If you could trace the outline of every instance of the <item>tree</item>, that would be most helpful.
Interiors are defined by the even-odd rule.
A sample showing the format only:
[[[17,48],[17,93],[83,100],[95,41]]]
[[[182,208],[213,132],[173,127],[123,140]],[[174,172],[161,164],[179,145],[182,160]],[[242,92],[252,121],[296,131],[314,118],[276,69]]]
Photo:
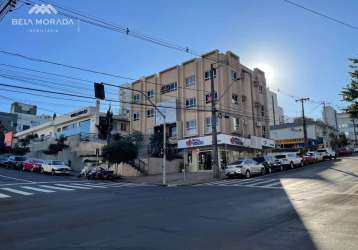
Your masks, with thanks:
[[[348,145],[348,141],[345,134],[343,133],[339,134],[338,136],[332,133],[329,134],[330,140],[330,145],[333,149],[337,150],[336,149],[347,146]]]
[[[111,110],[111,108],[109,108],[107,112],[105,117],[101,116],[99,118],[99,123],[97,126],[97,127],[99,134],[99,138],[105,140],[109,140],[109,137],[113,128],[113,114]]]
[[[129,136],[123,137],[125,136],[115,135],[113,138],[112,142],[110,144],[103,147],[102,154],[103,158],[110,163],[130,162],[137,158],[138,154],[138,149],[137,145],[133,142]]]
[[[151,135],[149,139],[150,147],[151,152],[150,152],[152,156],[158,157],[162,157],[163,155],[163,135],[162,131],[161,131]],[[169,138],[167,135],[166,144],[166,156],[167,160],[171,160],[177,157],[177,148],[173,145],[169,143]]]
[[[351,62],[350,68],[353,70],[349,73],[351,77],[351,81],[342,91],[343,100],[351,104],[344,110],[353,118],[358,118],[358,59],[350,58],[352,59],[349,59]]]
[[[56,143],[49,144],[48,149],[43,152],[46,154],[52,155],[57,154],[64,149],[70,147],[64,142],[68,139],[63,135],[60,136],[60,137],[56,139]]]

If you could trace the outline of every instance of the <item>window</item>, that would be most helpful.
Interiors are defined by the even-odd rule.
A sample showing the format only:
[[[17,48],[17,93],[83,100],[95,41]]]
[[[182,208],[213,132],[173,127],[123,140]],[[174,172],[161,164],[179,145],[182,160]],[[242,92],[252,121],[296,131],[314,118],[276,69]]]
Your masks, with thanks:
[[[261,107],[261,115],[264,116],[265,116],[265,109],[263,105]]]
[[[147,92],[147,97],[150,98],[154,97],[154,90],[152,89],[148,91]]]
[[[258,90],[259,88],[259,93],[262,94],[263,93],[263,89],[262,85],[259,85]]]
[[[136,121],[140,119],[140,113],[138,112],[134,112],[133,115],[133,120]]]
[[[90,133],[90,124],[91,122],[89,118],[88,120],[86,120],[79,122],[79,128],[81,133]]]
[[[120,130],[123,131],[127,131],[127,124],[123,123],[120,123]]]
[[[191,75],[191,76],[185,78],[185,86],[188,87],[195,86],[195,75]]]
[[[231,80],[233,80],[233,81],[237,80],[237,72],[236,72],[232,70],[231,71]]]
[[[204,75],[204,79],[207,80],[211,79],[210,72],[212,70],[209,70],[205,72]],[[216,78],[216,70],[214,67],[212,74],[213,74],[213,78]]]
[[[164,93],[172,92],[177,90],[177,82],[173,82],[171,83],[170,83],[166,85],[164,85],[162,86],[160,92],[161,90],[161,94],[166,94]]]
[[[149,109],[146,111],[146,115],[149,119],[149,117],[153,117],[154,115],[154,110],[152,107],[151,109]]]
[[[189,120],[191,121],[187,121],[186,124],[186,130],[188,135],[192,135],[196,133],[196,120]]]
[[[188,98],[190,99],[186,99],[186,108],[189,108],[197,106],[196,105],[196,99],[194,98]]]
[[[176,131],[176,127],[170,127],[169,130],[169,136],[172,137],[172,138],[177,136]]]
[[[233,130],[237,131],[238,129],[239,131],[240,123],[239,118],[235,117],[233,117],[232,120],[232,124]]]
[[[232,96],[232,103],[237,104],[238,104],[238,95],[234,94]]]
[[[211,103],[211,96],[212,95],[208,94],[205,96],[205,100],[207,104],[210,103]],[[218,99],[217,92],[214,93],[215,100],[217,100]]]
[[[135,103],[139,103],[140,101],[140,95],[138,94],[136,95],[134,95],[133,98],[133,102]]]
[[[246,102],[247,98],[244,94],[242,97],[242,102]]]

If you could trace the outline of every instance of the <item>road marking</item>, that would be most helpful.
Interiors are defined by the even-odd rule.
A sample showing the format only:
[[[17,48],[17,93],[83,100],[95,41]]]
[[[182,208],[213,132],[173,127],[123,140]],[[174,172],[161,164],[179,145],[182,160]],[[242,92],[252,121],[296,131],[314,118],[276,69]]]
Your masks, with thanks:
[[[4,194],[3,194],[0,193],[0,198],[7,198],[12,197]]]
[[[271,180],[273,179],[269,180],[268,180],[255,183],[251,184],[248,185],[251,186],[256,186],[260,185],[261,187],[261,185],[267,187],[269,187],[270,183],[272,186],[272,184],[276,185],[280,183],[281,182],[275,179]],[[262,185],[263,184],[265,185]]]
[[[24,195],[33,195],[33,193],[31,193],[15,189],[11,188],[0,188],[3,190],[14,193]]]
[[[57,186],[66,187],[70,188],[74,188],[81,189],[89,190],[92,188],[86,187],[77,186],[73,185],[61,184],[54,184]]]
[[[15,180],[19,180],[28,182],[33,183],[33,181],[31,181],[24,179],[12,177],[1,175],[0,176],[1,177],[2,177]]]
[[[277,186],[280,187],[281,186],[282,188],[282,184],[279,180],[277,181],[267,185],[262,186],[265,187],[269,188],[267,187],[273,187]]]
[[[106,188],[108,187],[96,185],[84,184],[71,183],[71,185],[80,186],[88,187],[99,188]]]
[[[61,187],[52,186],[46,185],[39,185],[42,187],[52,189],[64,191],[74,191],[74,189],[67,188]]]
[[[21,188],[32,190],[40,192],[49,193],[56,192],[56,191],[45,189],[38,188],[29,186],[21,186]]]

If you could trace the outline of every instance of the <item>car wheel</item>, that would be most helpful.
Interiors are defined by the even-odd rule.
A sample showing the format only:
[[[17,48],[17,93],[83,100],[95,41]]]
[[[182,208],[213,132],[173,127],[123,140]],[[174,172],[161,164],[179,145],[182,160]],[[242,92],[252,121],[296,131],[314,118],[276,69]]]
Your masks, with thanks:
[[[265,175],[266,174],[266,170],[267,169],[263,168],[261,170],[261,175]]]
[[[249,170],[247,170],[245,174],[246,179],[247,179],[251,178],[251,174]]]
[[[290,168],[293,169],[294,167],[294,163],[292,161],[290,164]]]

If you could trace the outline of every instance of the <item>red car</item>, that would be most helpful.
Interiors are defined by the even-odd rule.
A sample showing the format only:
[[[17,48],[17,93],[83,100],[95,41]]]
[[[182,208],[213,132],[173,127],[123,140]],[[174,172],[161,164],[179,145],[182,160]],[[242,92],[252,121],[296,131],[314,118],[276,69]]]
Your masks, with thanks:
[[[43,162],[42,160],[36,159],[27,159],[23,164],[23,171],[40,172]]]
[[[310,154],[306,154],[302,156],[304,163],[307,164],[315,163],[316,161],[316,159],[314,155]]]

